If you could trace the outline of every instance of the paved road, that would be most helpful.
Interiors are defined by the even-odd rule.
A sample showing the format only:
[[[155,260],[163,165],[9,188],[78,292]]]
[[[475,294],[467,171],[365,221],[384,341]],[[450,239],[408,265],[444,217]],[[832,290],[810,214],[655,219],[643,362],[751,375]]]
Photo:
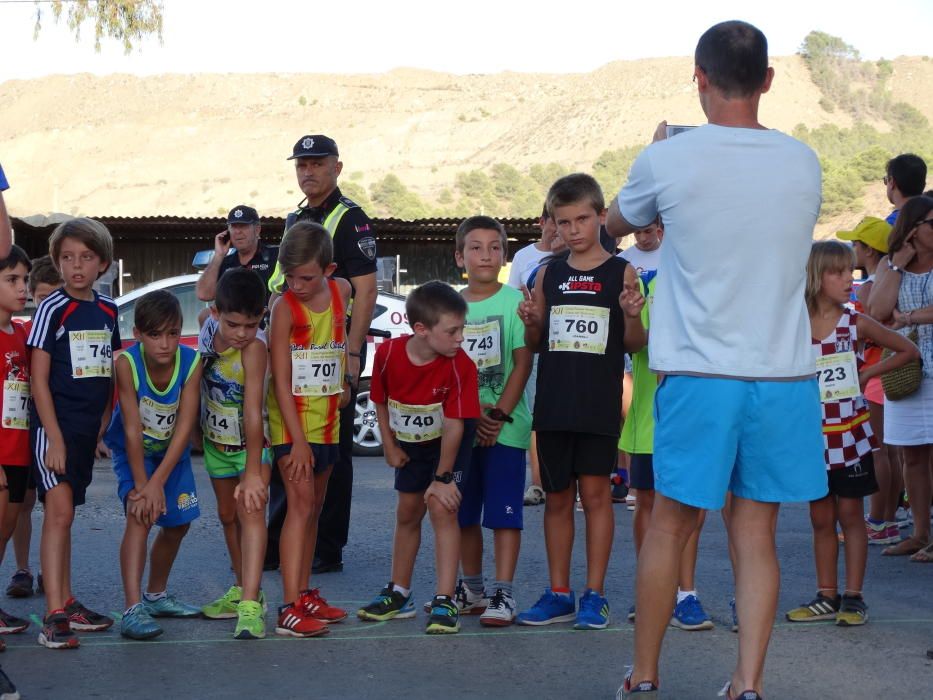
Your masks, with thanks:
[[[612,698],[632,654],[632,628],[623,617],[633,598],[633,558],[630,531],[631,513],[617,505],[617,533],[607,592],[615,612],[614,625],[602,632],[576,632],[567,625],[537,628],[482,629],[476,618],[465,619],[460,635],[442,638],[423,635],[424,617],[375,625],[348,619],[325,638],[301,640],[274,637],[251,643],[232,640],[233,621],[165,620],[165,635],[152,642],[127,642],[115,631],[83,635],[80,650],[52,652],[36,645],[36,627],[7,638],[8,649],[0,661],[26,698],[167,698],[438,698]],[[794,627],[780,619],[776,624],[767,670],[767,699],[933,698],[933,665],[924,654],[933,643],[933,568],[884,557],[872,547],[866,591],[872,619],[865,628],[846,629],[824,624]],[[664,698],[713,698],[731,672],[737,641],[728,626],[732,581],[721,520],[711,513],[701,543],[698,581],[701,598],[718,626],[714,631],[690,633],[671,629],[661,663]],[[388,577],[394,506],[390,470],[378,459],[358,460],[351,539],[344,572],[317,577],[329,601],[353,609],[376,594]],[[110,466],[99,462],[88,505],[80,510],[74,527],[75,588],[83,602],[98,610],[118,611],[123,605],[117,553],[123,525]],[[196,464],[203,514],[184,543],[170,587],[185,600],[202,603],[222,593],[232,581],[211,490],[199,460]],[[814,591],[807,507],[793,504],[783,509],[779,529],[782,576],[781,611],[811,597]],[[547,583],[542,531],[543,508],[526,508],[526,533],[515,590],[520,606],[531,604]],[[418,601],[432,595],[433,546],[428,526],[414,581]],[[19,615],[42,614],[40,599],[3,600],[2,607]],[[582,513],[577,513],[577,541],[573,569],[574,585],[583,587]],[[273,602],[281,595],[279,575],[267,573],[264,586]],[[6,582],[14,567],[9,559],[0,574]],[[271,609],[267,626],[275,626]]]

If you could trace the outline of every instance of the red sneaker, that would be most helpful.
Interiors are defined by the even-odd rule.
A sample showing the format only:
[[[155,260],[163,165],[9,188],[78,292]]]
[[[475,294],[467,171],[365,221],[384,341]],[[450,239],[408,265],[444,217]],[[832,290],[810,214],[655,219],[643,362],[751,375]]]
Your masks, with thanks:
[[[340,622],[348,616],[348,611],[332,606],[320,595],[318,588],[309,590],[303,591],[300,596],[298,603],[308,615],[316,620],[327,623],[333,623]]]
[[[305,637],[313,637],[323,635],[329,632],[327,624],[311,617],[300,605],[292,604],[281,609],[276,626],[276,634],[284,636]]]

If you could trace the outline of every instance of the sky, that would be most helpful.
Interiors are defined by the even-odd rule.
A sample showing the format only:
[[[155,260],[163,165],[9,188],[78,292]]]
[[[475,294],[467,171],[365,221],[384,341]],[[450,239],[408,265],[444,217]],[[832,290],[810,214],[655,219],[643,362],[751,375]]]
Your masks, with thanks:
[[[107,41],[99,54],[94,52],[92,27],[86,26],[78,44],[63,23],[56,27],[47,1],[41,3],[46,16],[38,40],[33,40],[36,6],[32,0],[0,0],[0,82],[59,73],[129,73],[139,75],[200,72],[238,73],[265,72],[373,73],[400,67],[414,67],[461,74],[505,72],[587,72],[615,60],[692,55],[698,35],[717,21],[739,18],[755,23],[768,36],[771,55],[794,54],[807,33],[815,29],[843,38],[868,59],[931,54],[932,0],[780,0],[768,2],[713,0],[682,2],[607,0],[469,0],[463,3],[446,0],[341,0],[329,16],[319,9],[325,4],[299,0],[263,0],[253,3],[218,0],[164,0],[164,41],[149,40],[127,57],[118,41]]]

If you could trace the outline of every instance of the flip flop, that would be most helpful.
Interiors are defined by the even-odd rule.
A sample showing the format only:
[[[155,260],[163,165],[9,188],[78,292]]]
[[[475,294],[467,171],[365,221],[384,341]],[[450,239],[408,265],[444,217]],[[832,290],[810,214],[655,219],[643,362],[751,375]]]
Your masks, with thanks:
[[[933,563],[933,542],[924,548],[919,550],[910,557],[910,561],[918,563]]]
[[[910,537],[892,546],[888,547],[883,550],[882,555],[887,556],[904,556],[913,555],[924,549],[927,543],[920,541],[913,537]]]

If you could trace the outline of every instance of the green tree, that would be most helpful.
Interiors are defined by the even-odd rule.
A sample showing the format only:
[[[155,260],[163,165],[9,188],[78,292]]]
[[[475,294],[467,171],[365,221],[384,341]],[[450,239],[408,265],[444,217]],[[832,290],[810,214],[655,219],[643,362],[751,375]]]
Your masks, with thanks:
[[[57,24],[64,14],[68,27],[74,32],[76,41],[80,41],[82,27],[87,24],[92,25],[94,32],[94,48],[99,52],[101,48],[101,40],[105,38],[120,40],[123,44],[125,53],[129,54],[135,45],[148,36],[155,35],[161,43],[163,24],[163,0],[75,0],[69,3],[62,0],[51,0],[50,4],[53,18]],[[43,5],[36,1],[36,20],[34,30],[34,37],[38,37],[42,27]]]
[[[626,180],[632,164],[637,156],[645,147],[638,145],[610,151],[604,151],[593,164],[592,173],[602,188],[605,196],[609,197],[616,193],[621,186]]]
[[[370,190],[375,210],[379,215],[406,220],[414,220],[428,217],[429,209],[416,193],[409,190],[395,174],[390,173],[381,180],[373,183]]]

